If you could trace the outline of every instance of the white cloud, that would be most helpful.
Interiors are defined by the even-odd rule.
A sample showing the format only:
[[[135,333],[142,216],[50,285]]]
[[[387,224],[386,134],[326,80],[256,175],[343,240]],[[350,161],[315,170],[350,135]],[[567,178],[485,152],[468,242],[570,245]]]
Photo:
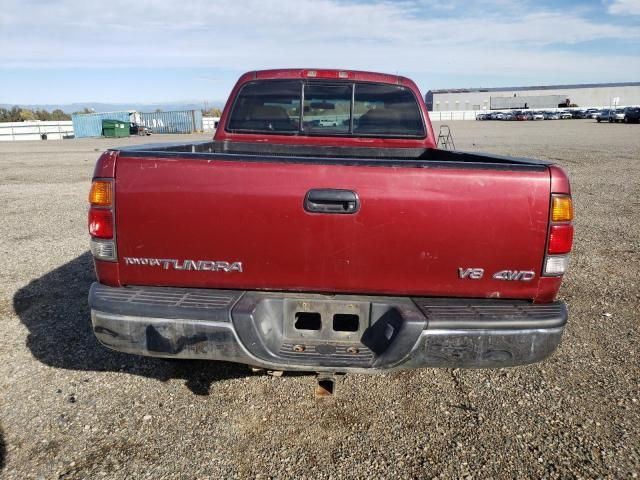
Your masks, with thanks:
[[[571,52],[573,45],[590,41],[639,42],[640,34],[636,29],[626,29],[602,19],[592,20],[579,11],[551,10],[526,1],[484,0],[470,5],[466,2],[453,1],[454,11],[437,9],[433,0],[367,3],[352,3],[336,0],[253,0],[215,3],[208,0],[183,1],[178,8],[172,1],[120,0],[98,3],[80,0],[42,1],[25,0],[6,3],[0,11],[0,65],[7,67],[104,67],[125,66],[148,67],[214,67],[226,70],[304,66],[371,69],[392,72],[421,72],[426,75],[435,71],[464,75],[477,71],[503,70],[521,74],[534,72],[548,76],[563,73],[574,78],[600,70],[607,72],[624,69],[631,78],[640,76],[640,66],[632,55]],[[615,4],[638,4],[629,0],[617,0]]]
[[[608,7],[608,12],[613,15],[640,15],[640,0],[614,0]]]

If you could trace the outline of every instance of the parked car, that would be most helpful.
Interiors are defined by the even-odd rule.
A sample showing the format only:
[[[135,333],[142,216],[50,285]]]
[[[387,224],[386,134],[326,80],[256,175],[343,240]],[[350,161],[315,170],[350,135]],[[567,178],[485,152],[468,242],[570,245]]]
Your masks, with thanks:
[[[505,120],[509,121],[514,120],[514,116],[513,113],[509,112],[505,113],[504,112],[502,120]]]
[[[624,120],[622,120],[626,123],[639,123],[640,121],[640,107],[626,107],[624,113]]]
[[[535,111],[537,112],[532,112],[532,120],[544,120],[544,114],[543,112],[539,112]]]
[[[548,111],[544,113],[545,120],[558,120],[560,119],[560,115],[558,112]]]
[[[585,111],[585,117],[583,118],[596,118],[594,117],[598,114],[599,110],[595,108],[590,108]]]
[[[559,112],[558,111],[560,119],[570,119],[572,118],[572,114],[571,111],[564,110]]]
[[[527,118],[526,112],[521,111],[517,111],[515,112],[514,113],[514,119],[519,121],[523,121],[528,119]]]
[[[625,117],[625,108],[618,108],[614,110],[613,110],[609,117],[609,122],[613,123],[614,122],[623,122]]]
[[[595,118],[598,123],[605,121],[610,121],[610,117],[612,110],[606,109],[604,109],[599,111]]]
[[[92,180],[88,226],[97,279],[89,293],[92,329],[99,342],[115,351],[167,358],[230,361],[276,371],[347,372],[371,373],[423,367],[494,368],[540,362],[559,346],[567,320],[566,305],[556,299],[573,240],[573,210],[568,176],[560,167],[546,161],[438,149],[429,116],[415,82],[396,75],[350,71],[286,69],[243,74],[233,89],[211,143],[158,144],[112,149],[99,157]],[[318,125],[307,130],[305,120],[336,109],[337,100],[350,105],[346,127]],[[293,119],[290,106],[303,100],[311,106]]]
[[[144,135],[149,136],[152,134],[152,130],[149,128],[143,125],[134,122],[130,122],[130,134],[133,135]]]
[[[476,120],[485,120],[489,119],[489,115],[485,113],[481,113],[476,115]]]

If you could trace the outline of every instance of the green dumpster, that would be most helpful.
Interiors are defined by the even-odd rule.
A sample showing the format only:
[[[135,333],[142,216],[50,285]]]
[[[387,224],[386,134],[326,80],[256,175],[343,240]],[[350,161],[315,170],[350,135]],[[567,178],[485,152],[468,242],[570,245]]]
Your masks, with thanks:
[[[106,119],[102,119],[102,133],[104,137],[128,137],[130,134],[129,123],[118,120]]]

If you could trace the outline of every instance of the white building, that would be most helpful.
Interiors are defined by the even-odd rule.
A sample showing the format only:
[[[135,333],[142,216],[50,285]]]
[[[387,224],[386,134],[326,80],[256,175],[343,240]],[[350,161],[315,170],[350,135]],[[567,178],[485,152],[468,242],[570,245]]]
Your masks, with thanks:
[[[616,99],[619,106],[640,105],[640,82],[616,83],[516,87],[494,88],[447,89],[429,90],[424,97],[429,111],[461,111],[518,108],[551,108],[562,106],[575,105],[581,107],[602,107],[614,104]]]

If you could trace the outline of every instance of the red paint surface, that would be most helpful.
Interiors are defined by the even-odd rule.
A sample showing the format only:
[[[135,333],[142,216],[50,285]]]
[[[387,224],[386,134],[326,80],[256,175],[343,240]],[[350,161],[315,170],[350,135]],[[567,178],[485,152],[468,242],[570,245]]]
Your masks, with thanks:
[[[534,270],[538,278],[544,255],[549,203],[549,172],[348,166],[134,158],[119,158],[116,185],[116,217],[120,279],[123,284],[415,295],[432,295],[469,297],[534,298],[539,295],[539,281],[513,282],[492,279],[491,274],[501,270]],[[361,200],[360,212],[352,215],[309,214],[302,209],[304,196],[313,187],[356,190]],[[243,273],[162,270],[159,266],[124,265],[124,257],[160,258],[243,262]],[[485,277],[480,280],[460,280],[457,268],[485,268]]]
[[[551,177],[551,193],[559,193],[570,194],[571,192],[569,180],[567,175],[562,168],[552,164],[549,168]]]
[[[102,153],[98,160],[94,169],[94,173],[93,178],[113,178],[115,175],[115,166],[118,152],[114,151],[108,151],[103,153]]]
[[[119,267],[118,263],[109,261],[103,261],[94,259],[94,264],[97,278],[102,284],[115,287],[119,287],[122,286],[120,282],[119,275]]]

